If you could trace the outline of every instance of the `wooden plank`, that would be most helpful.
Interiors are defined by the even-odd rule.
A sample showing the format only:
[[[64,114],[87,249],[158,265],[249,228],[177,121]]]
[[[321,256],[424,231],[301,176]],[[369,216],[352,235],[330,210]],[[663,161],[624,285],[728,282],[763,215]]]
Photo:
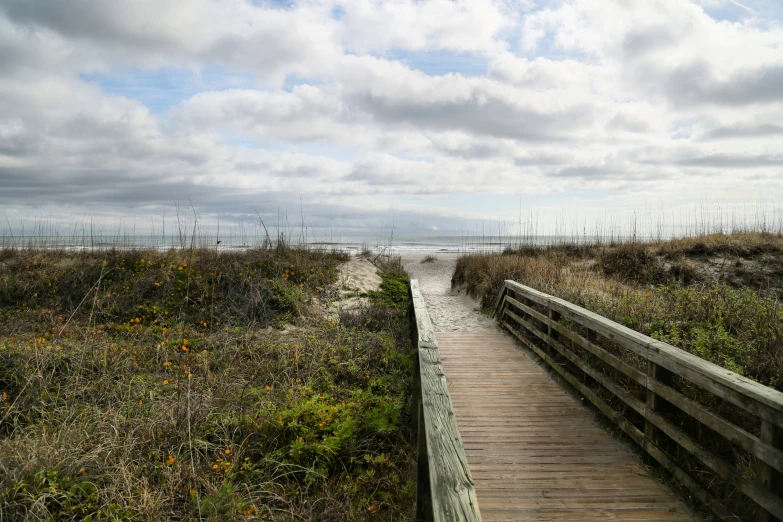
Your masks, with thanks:
[[[722,504],[696,482],[657,447],[647,440],[643,433],[616,412],[600,398],[565,369],[558,365],[544,352],[513,329],[508,330],[526,346],[543,359],[567,381],[590,400],[599,410],[619,427],[633,440],[670,472],[684,485],[705,505],[711,508],[715,514],[725,521],[735,521],[736,519]]]
[[[684,449],[696,457],[725,480],[733,485],[771,513],[779,518],[783,517],[783,502],[777,495],[773,494],[705,449],[684,432],[650,409],[647,404],[631,396],[626,392],[617,387],[611,380],[586,364],[575,355],[559,343],[548,337],[546,333],[540,331],[528,322],[507,309],[503,312],[516,322],[554,348],[578,367],[589,375],[642,416],[654,426],[662,431]],[[575,382],[581,383],[574,377],[568,374]],[[647,442],[653,442],[651,437],[647,437]],[[558,366],[556,370],[563,372]]]
[[[759,473],[759,479],[765,488],[771,492],[780,496],[783,492],[783,477],[779,471],[771,466],[767,465],[760,468]],[[783,448],[783,430],[772,424],[766,421],[762,421],[761,430],[761,438],[766,442],[778,448]],[[773,522],[780,519],[775,517],[771,512],[767,511],[766,513],[759,513],[757,517],[757,522]]]
[[[654,441],[658,428],[762,507],[758,520],[765,522],[773,516],[783,520],[783,498],[780,478],[783,465],[782,416],[783,394],[669,345],[650,338],[567,302],[512,282],[507,282],[508,292],[500,312],[501,318],[506,315],[540,338],[548,345],[556,348],[555,332],[563,333],[564,328],[555,321],[524,304],[532,297],[547,308],[551,317],[554,310],[588,329],[588,337],[597,332],[640,355],[648,360],[649,375],[645,380],[638,370],[630,367],[596,346],[593,339],[586,340],[566,329],[565,336],[647,388],[647,403],[644,408],[631,405],[645,417],[645,434],[648,441]],[[761,465],[757,479],[749,478],[721,460],[657,413],[659,398],[672,404],[743,449],[759,458]],[[709,412],[703,410],[700,405],[683,396],[668,386],[671,374],[676,374],[712,393],[760,417],[763,435],[759,438]],[[548,327],[545,337],[540,334],[540,329],[531,323],[520,323],[519,316],[506,314],[506,305],[513,306]],[[584,371],[586,365],[572,358],[571,362]],[[610,389],[628,404],[627,396]],[[606,379],[596,379],[609,390]],[[521,301],[510,296],[522,296]]]
[[[413,305],[413,313],[416,324],[421,414],[419,421],[420,444],[419,459],[426,459],[426,473],[419,472],[419,492],[427,498],[422,503],[421,514],[417,505],[417,517],[438,522],[480,522],[481,518],[472,477],[454,416],[452,405],[441,363],[435,332],[418,285],[418,281],[412,280],[410,284],[410,294]],[[421,482],[429,479],[429,490],[422,489]]]
[[[711,429],[723,436],[729,441],[749,452],[779,471],[783,471],[783,451],[763,441],[754,435],[706,410],[696,402],[686,397],[664,383],[654,378],[650,379],[648,375],[632,367],[588,340],[557,323],[546,323],[562,335],[649,390],[669,402]],[[508,297],[506,301],[516,307],[520,307],[529,313],[528,307]]]
[[[477,335],[439,332],[438,338],[457,420],[485,520],[518,520],[567,519],[580,520],[605,519],[640,520],[690,520],[679,505],[658,486],[621,445],[596,425],[584,409],[508,339],[498,333]]]
[[[689,380],[715,394],[783,428],[783,393],[760,384],[675,347],[658,341],[576,305],[512,281],[506,280],[507,288],[554,309],[567,318],[595,331],[646,358]]]

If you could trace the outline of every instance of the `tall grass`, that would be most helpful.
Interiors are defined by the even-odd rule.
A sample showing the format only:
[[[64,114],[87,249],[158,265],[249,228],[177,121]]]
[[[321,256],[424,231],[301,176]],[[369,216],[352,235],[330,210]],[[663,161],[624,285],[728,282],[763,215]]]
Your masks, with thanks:
[[[779,300],[783,292],[783,234],[763,232],[743,232],[731,234],[716,234],[654,242],[629,241],[612,244],[562,244],[543,246],[528,245],[502,253],[463,256],[457,262],[453,283],[465,288],[489,309],[506,279],[511,279],[577,304],[628,327],[670,344],[783,392],[783,309]],[[692,457],[672,445],[670,455],[742,519],[752,519],[752,505]],[[747,473],[754,474],[757,464],[752,456],[731,446],[702,426],[684,416],[673,421],[702,444]],[[699,391],[685,382],[677,382],[677,389],[706,409],[714,411],[749,432],[759,435],[759,424],[740,409]],[[641,371],[647,370],[634,354],[613,345],[604,347]],[[643,427],[635,414],[616,403],[617,409]],[[636,390],[620,377],[618,385]]]
[[[19,242],[0,250],[0,520],[392,520],[410,519],[413,502],[413,452],[407,428],[411,362],[402,299],[388,283],[366,311],[329,323],[321,317],[322,302],[346,254],[292,246],[286,238],[261,242],[259,248],[227,253],[192,227],[179,249],[95,246],[84,250],[50,243],[43,248],[20,248]],[[404,277],[390,268],[390,281]]]

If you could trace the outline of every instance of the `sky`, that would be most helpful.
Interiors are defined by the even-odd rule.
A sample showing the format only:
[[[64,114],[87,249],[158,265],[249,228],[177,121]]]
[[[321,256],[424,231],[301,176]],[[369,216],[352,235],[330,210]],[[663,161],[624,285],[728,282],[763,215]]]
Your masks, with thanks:
[[[576,0],[541,2],[534,0],[325,0],[299,1],[209,0],[0,0],[0,224],[11,231],[39,220],[59,224],[88,220],[146,226],[178,206],[208,222],[230,223],[303,219],[309,228],[367,235],[391,226],[401,234],[445,234],[474,229],[489,221],[514,224],[523,215],[569,223],[652,209],[677,216],[707,202],[729,208],[783,200],[783,0]]]

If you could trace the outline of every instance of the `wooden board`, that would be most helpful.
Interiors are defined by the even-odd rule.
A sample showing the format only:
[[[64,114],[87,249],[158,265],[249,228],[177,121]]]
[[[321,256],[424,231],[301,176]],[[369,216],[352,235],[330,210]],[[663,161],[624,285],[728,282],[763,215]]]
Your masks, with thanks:
[[[481,522],[481,517],[469,468],[456,423],[432,323],[416,280],[410,282],[410,296],[413,314],[416,324],[414,337],[417,349],[416,376],[417,425],[419,445],[417,487],[417,519],[435,522]]]
[[[436,332],[441,358],[458,426],[472,474],[483,521],[603,520],[692,521],[684,508],[653,479],[615,438],[601,429],[579,402],[560,387],[505,334],[493,332]]]

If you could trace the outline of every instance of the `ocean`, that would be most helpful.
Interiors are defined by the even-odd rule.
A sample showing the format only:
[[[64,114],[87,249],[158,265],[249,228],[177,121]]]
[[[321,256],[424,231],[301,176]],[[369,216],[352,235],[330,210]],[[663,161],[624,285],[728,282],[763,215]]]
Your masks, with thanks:
[[[280,240],[292,245],[329,250],[334,249],[355,253],[367,250],[377,253],[402,254],[415,252],[438,253],[500,252],[507,248],[525,244],[551,244],[563,239],[553,236],[539,236],[522,240],[519,236],[390,236],[382,237],[360,236],[297,237],[293,235]],[[252,236],[232,235],[218,236],[207,234],[193,236],[127,235],[86,235],[32,235],[0,236],[0,249],[9,247],[78,250],[149,248],[161,250],[172,248],[212,248],[223,251],[240,251],[258,247],[271,242],[264,236]]]

